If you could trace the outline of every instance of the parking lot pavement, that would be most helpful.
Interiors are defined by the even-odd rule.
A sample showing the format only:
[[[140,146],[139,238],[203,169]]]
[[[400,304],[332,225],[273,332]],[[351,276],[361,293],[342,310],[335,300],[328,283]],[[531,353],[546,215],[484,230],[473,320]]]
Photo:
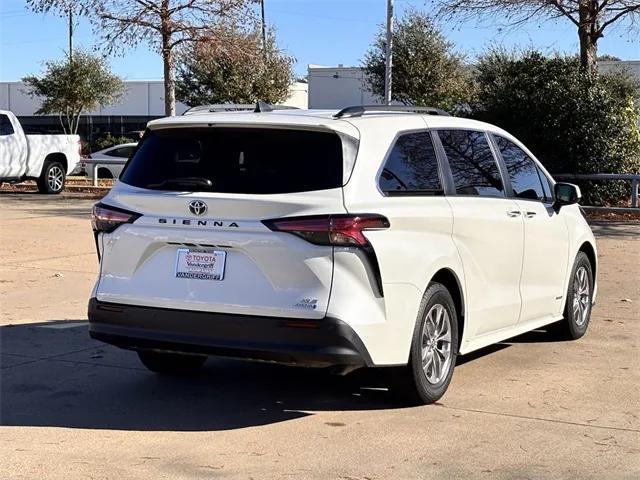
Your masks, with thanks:
[[[435,406],[406,408],[394,401],[376,377],[361,371],[345,378],[328,376],[325,372],[210,358],[202,374],[190,379],[161,379],[142,369],[134,354],[94,342],[87,336],[86,305],[98,267],[88,220],[92,201],[74,195],[52,196],[0,193],[0,452],[0,479],[130,479],[293,478],[297,479],[500,478],[585,479],[640,478],[640,316],[640,224],[596,224],[600,257],[599,296],[588,335],[578,342],[557,341],[546,331],[537,331],[460,359],[448,394]]]

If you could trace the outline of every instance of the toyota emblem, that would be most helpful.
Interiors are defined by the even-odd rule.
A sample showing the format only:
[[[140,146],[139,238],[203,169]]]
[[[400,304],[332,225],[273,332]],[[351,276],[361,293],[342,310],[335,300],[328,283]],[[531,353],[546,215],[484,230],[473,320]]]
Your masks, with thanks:
[[[207,204],[204,202],[199,200],[195,200],[190,202],[188,206],[191,213],[198,216],[204,215],[207,211]]]

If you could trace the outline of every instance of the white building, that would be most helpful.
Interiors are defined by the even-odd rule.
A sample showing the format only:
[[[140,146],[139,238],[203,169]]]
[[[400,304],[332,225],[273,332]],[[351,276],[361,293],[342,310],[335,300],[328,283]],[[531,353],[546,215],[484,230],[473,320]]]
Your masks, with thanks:
[[[162,81],[125,81],[125,93],[121,101],[114,105],[89,112],[81,117],[80,132],[84,137],[91,137],[109,132],[116,135],[145,129],[146,123],[150,120],[164,116],[164,87]],[[27,95],[23,82],[0,82],[0,110],[9,110],[16,114],[27,131],[55,132],[60,130],[59,121],[57,115],[35,115],[40,105],[40,101]],[[307,108],[308,102],[308,84],[301,82],[296,82],[291,86],[289,98],[282,104],[301,108]],[[178,101],[176,105],[176,111],[178,115],[182,114],[188,107]]]
[[[162,81],[126,81],[125,86],[125,95],[118,104],[102,109],[98,109],[87,113],[88,116],[148,116],[153,117],[164,116],[164,89]],[[40,105],[40,101],[26,94],[24,84],[20,82],[0,82],[0,109],[10,110],[19,117],[28,117],[33,116]],[[176,106],[177,115],[183,113],[188,107],[178,102]]]
[[[635,77],[640,81],[640,60],[636,61],[602,61],[598,62],[599,70],[601,72],[609,72],[618,70],[622,69],[625,70]]]
[[[308,65],[309,102],[307,107],[324,109],[341,108],[346,106],[355,105],[380,104],[382,99],[372,94],[366,87],[363,70],[359,67],[345,67],[341,65],[334,67],[315,65]]]

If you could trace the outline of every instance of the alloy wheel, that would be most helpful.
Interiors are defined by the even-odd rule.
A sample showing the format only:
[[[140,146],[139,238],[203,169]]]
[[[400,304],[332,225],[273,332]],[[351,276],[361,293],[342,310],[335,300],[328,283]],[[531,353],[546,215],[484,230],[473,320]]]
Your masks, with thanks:
[[[581,327],[587,320],[589,311],[590,295],[590,289],[589,280],[586,268],[581,266],[576,270],[573,282],[573,313],[576,324]]]
[[[428,382],[432,384],[437,384],[445,378],[451,366],[452,357],[451,340],[451,324],[450,317],[446,308],[441,304],[434,304],[425,317],[422,329],[422,365],[424,373]]]
[[[64,173],[60,167],[55,165],[50,168],[47,177],[47,181],[49,188],[53,191],[58,191],[62,188],[64,181]]]

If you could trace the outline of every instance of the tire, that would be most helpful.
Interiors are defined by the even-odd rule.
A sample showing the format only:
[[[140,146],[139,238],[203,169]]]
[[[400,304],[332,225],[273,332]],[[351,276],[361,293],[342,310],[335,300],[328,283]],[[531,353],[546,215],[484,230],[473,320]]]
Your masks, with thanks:
[[[570,339],[579,339],[586,333],[590,320],[594,282],[592,266],[590,260],[584,252],[579,252],[575,260],[572,270],[566,297],[566,302],[564,314],[564,320],[560,322],[560,332],[563,337]]]
[[[113,179],[113,175],[111,171],[109,169],[105,168],[100,168],[98,171],[98,178],[101,179]]]
[[[430,404],[435,402],[443,396],[450,383],[455,365],[458,347],[458,330],[457,315],[454,302],[449,292],[445,286],[439,283],[431,283],[425,293],[422,300],[417,318],[411,345],[410,356],[408,364],[399,374],[397,379],[391,387],[395,394],[412,404]],[[443,331],[444,326],[449,329]],[[441,329],[439,335],[438,325]]]
[[[151,371],[160,374],[175,376],[181,376],[192,375],[198,372],[204,364],[207,358],[206,356],[196,355],[187,355],[172,353],[164,353],[152,351],[137,351],[140,360],[145,367]]]
[[[38,189],[40,193],[51,194],[59,194],[64,189],[66,177],[66,173],[63,164],[57,161],[47,161],[44,165],[40,176],[37,181]]]

